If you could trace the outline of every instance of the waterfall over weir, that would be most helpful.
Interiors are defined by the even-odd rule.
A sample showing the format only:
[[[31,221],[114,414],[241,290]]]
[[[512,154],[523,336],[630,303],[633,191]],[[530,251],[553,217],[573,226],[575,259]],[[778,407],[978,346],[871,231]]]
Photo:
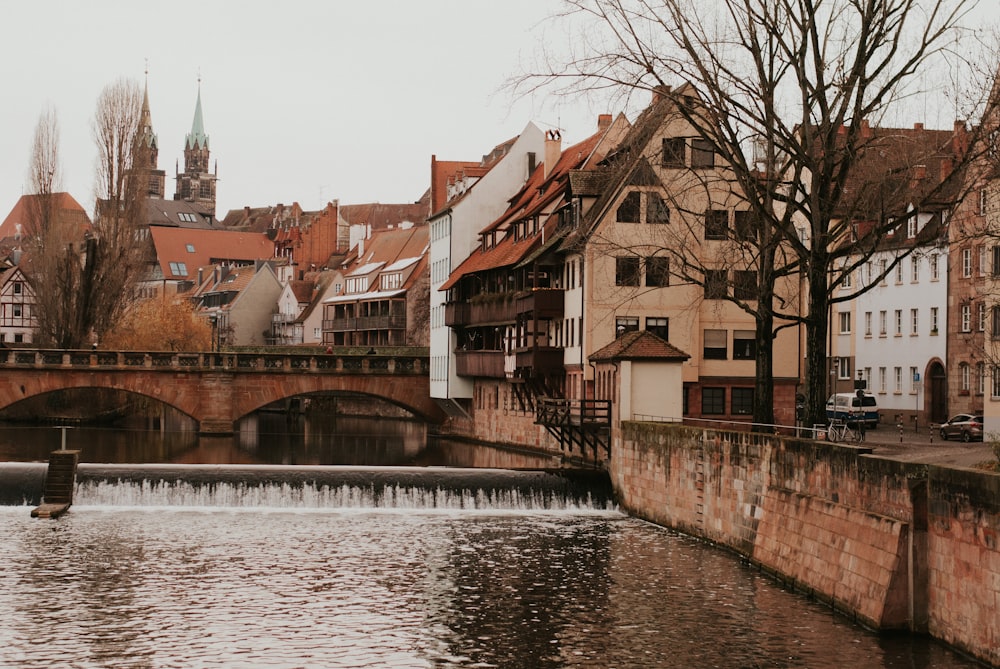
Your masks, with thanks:
[[[615,509],[610,483],[605,473],[576,470],[526,471],[491,469],[307,466],[128,465],[79,464],[75,506],[290,508],[315,509],[588,510]],[[0,465],[0,505],[39,503],[45,465],[25,464]]]

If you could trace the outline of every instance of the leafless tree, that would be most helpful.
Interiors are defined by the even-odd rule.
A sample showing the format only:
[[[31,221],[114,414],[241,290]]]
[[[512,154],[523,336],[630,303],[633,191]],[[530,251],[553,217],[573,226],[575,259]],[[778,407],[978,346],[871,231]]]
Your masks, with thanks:
[[[146,198],[150,149],[141,132],[142,87],[133,80],[122,79],[104,88],[99,98],[93,124],[93,134],[98,151],[96,182],[97,198],[93,236],[88,242],[82,287],[83,305],[79,332],[91,330],[98,336],[113,326],[134,299],[134,285],[144,270],[148,245],[146,235]]]
[[[803,322],[806,330],[805,382],[806,422],[824,422],[830,305],[856,297],[859,291],[842,290],[845,280],[878,249],[888,233],[906,224],[906,217],[930,204],[942,209],[959,200],[977,149],[987,145],[977,136],[980,126],[956,128],[954,141],[933,150],[936,165],[946,165],[948,172],[934,187],[906,194],[911,208],[898,212],[899,189],[906,173],[931,156],[905,155],[897,165],[883,161],[877,173],[868,174],[885,138],[865,130],[880,125],[918,92],[921,73],[961,72],[964,83],[979,81],[978,88],[957,86],[950,100],[960,119],[975,119],[983,112],[995,61],[987,69],[976,57],[980,34],[962,27],[975,0],[719,0],[709,3],[694,0],[569,0],[562,20],[578,21],[567,57],[547,57],[512,84],[521,94],[546,86],[567,94],[598,89],[632,92],[691,82],[701,103],[677,107],[730,170],[734,191],[741,193],[758,227],[749,242],[759,250],[757,300],[743,302],[758,320],[758,356],[769,346],[770,318]],[[775,300],[774,281],[791,269],[802,283],[805,306],[798,313]],[[759,383],[768,383],[770,356],[764,353],[757,375]],[[787,260],[772,266],[780,249],[787,249]]]
[[[54,113],[43,113],[38,123],[29,171],[32,193],[24,268],[35,291],[40,343],[61,348],[80,348],[114,324],[133,298],[133,285],[144,266],[145,182],[149,148],[140,135],[142,89],[135,81],[121,80],[104,88],[99,98],[92,131],[98,150],[97,173],[97,203],[92,230],[86,230],[80,219],[61,208],[55,188],[58,182],[58,127]]]

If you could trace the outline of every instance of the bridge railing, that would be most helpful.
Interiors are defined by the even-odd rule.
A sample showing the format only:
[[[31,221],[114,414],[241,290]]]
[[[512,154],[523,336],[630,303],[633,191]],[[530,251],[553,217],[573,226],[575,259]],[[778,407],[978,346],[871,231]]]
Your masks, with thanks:
[[[0,368],[124,369],[145,368],[184,371],[224,371],[242,373],[264,372],[307,373],[385,374],[426,375],[429,370],[426,356],[412,355],[347,354],[331,353],[305,353],[301,354],[275,353],[193,352],[80,350],[0,348]]]

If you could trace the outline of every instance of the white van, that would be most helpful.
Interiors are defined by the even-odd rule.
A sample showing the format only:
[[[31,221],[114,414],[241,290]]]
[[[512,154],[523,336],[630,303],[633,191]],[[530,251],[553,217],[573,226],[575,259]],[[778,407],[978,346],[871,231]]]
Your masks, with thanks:
[[[867,429],[875,429],[881,420],[876,397],[872,394],[861,390],[853,393],[836,393],[829,398],[826,405],[826,414],[828,421],[836,419],[845,421],[852,425],[863,422]]]

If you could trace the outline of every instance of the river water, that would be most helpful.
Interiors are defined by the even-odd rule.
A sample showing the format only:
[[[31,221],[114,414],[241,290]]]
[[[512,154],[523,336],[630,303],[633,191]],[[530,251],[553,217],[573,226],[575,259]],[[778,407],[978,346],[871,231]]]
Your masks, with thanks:
[[[413,446],[423,428],[382,422],[363,435],[359,423],[341,423],[344,440],[315,424],[300,435],[265,430],[232,438],[228,446],[172,437],[128,431],[118,444],[109,432],[66,431],[67,446],[82,447],[84,462],[152,460],[193,475],[164,484],[110,475],[81,483],[71,512],[55,522],[31,519],[26,504],[0,508],[0,667],[540,667],[667,667],[964,668],[976,665],[923,638],[876,635],[776,584],[730,554],[678,534],[626,516],[597,497],[537,495],[537,476],[432,467],[401,469],[399,465],[435,465],[435,453],[447,452],[453,465],[457,449]],[[0,452],[6,460],[37,461],[28,442],[61,445],[62,431],[0,432]],[[335,476],[407,477],[405,484],[302,484],[287,482],[304,472]],[[259,481],[204,485],[211,471],[257,472]],[[504,479],[505,493],[477,494],[478,484],[454,483],[470,476]],[[381,455],[363,463],[365,449]],[[216,467],[227,454],[234,467]]]

